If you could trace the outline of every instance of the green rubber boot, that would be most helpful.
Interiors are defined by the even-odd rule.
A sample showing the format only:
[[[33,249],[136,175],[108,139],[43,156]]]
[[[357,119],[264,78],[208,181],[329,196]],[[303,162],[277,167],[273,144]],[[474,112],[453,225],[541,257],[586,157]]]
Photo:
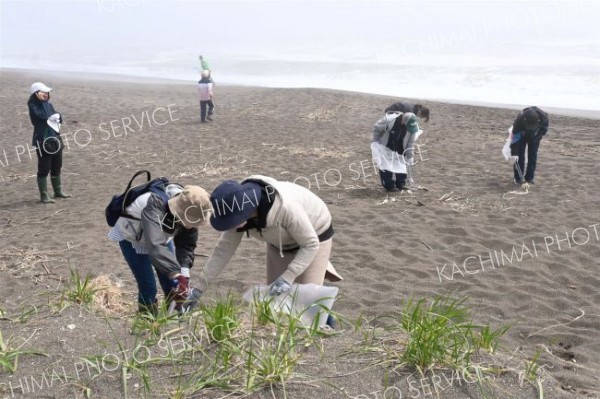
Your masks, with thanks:
[[[48,196],[47,187],[47,181],[46,177],[37,177],[37,181],[38,187],[40,194],[40,199],[42,203],[54,203],[55,201]]]
[[[60,175],[55,177],[51,177],[51,181],[54,192],[54,198],[69,198],[72,196],[63,192],[62,193],[61,184],[61,179]]]

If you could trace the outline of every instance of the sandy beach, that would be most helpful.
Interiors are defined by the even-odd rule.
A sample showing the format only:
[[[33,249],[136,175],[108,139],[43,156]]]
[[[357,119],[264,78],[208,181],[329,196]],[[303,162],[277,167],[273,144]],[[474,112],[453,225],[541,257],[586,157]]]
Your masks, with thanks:
[[[295,182],[311,189],[328,204],[336,231],[331,261],[344,278],[334,310],[351,319],[365,318],[376,326],[376,317],[400,313],[403,300],[453,293],[467,296],[475,323],[512,326],[500,342],[505,349],[493,361],[515,368],[538,353],[545,398],[600,398],[600,224],[598,167],[600,159],[600,120],[550,113],[550,128],[540,147],[535,183],[527,193],[512,184],[512,169],[500,152],[517,110],[423,101],[432,110],[416,155],[416,188],[407,192],[385,193],[371,161],[370,145],[372,124],[383,115],[383,109],[398,98],[329,90],[238,87],[215,85],[215,121],[201,125],[195,85],[162,81],[152,83],[86,79],[74,76],[3,70],[1,74],[0,217],[0,290],[0,326],[3,337],[21,337],[24,349],[41,350],[49,356],[20,356],[18,370],[12,374],[0,370],[0,398],[84,398],[84,391],[66,375],[75,374],[84,355],[117,352],[116,336],[134,348],[135,338],[129,333],[136,292],[133,278],[117,246],[105,236],[109,229],[102,213],[112,195],[123,190],[131,176],[141,168],[183,184],[201,185],[209,192],[222,181],[260,174]],[[310,383],[289,383],[287,398],[381,398],[391,383],[382,368],[370,368],[358,355],[342,356],[360,340],[347,326],[337,336],[324,339],[323,352],[309,353],[298,371],[311,376]],[[30,83],[40,80],[53,88],[50,101],[65,120],[61,133],[65,141],[62,185],[74,197],[48,205],[40,204],[35,179],[37,160],[30,146],[32,130],[26,105]],[[105,275],[119,282],[131,307],[113,320],[73,306],[55,315],[45,307],[69,280],[69,267],[76,267],[82,274]],[[265,278],[264,245],[245,241],[205,301],[231,292],[239,295]],[[395,397],[482,398],[473,384],[455,380],[442,390],[425,390],[420,377],[400,372]],[[496,398],[538,398],[536,386],[519,380],[518,372],[504,372],[495,378]],[[123,398],[119,371],[110,370],[90,380],[94,398]],[[195,268],[200,269],[219,236],[208,226],[200,230]],[[150,398],[168,398],[174,382],[172,369],[159,369]],[[41,389],[31,384],[30,376],[50,375],[53,370],[59,375]],[[254,398],[285,397],[278,391],[265,390],[246,396]],[[225,397],[214,390],[189,396],[196,398]],[[129,398],[143,396],[134,376]],[[193,361],[185,370],[193,371]]]

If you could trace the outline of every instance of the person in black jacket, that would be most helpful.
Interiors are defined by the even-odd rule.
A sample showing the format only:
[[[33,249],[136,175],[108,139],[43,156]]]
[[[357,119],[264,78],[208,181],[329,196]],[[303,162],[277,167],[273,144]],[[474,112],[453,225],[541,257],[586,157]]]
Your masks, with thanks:
[[[515,164],[514,169],[514,180],[515,184],[534,184],[534,178],[537,162],[537,154],[542,137],[547,134],[549,123],[548,114],[536,106],[532,106],[522,110],[513,123],[512,131],[513,137],[511,144],[511,154],[518,156],[518,160]],[[525,155],[526,149],[528,159],[527,168],[525,174],[523,175],[525,168]]]
[[[52,203],[55,201],[49,197],[47,187],[47,177],[50,173],[52,186],[54,191],[54,198],[68,198],[71,196],[62,191],[61,176],[63,144],[59,132],[60,123],[62,123],[62,116],[56,112],[53,106],[49,101],[51,88],[40,82],[33,83],[30,90],[31,94],[28,102],[29,116],[34,129],[32,141],[32,147],[37,148],[36,152],[38,160],[37,182],[40,195],[40,199],[42,203]]]
[[[401,101],[393,104],[389,106],[385,109],[385,113],[392,112],[390,111],[395,111],[404,113],[409,112],[414,113],[417,117],[426,120],[424,121],[428,123],[430,114],[429,108],[421,104],[414,104],[407,101]]]
[[[167,200],[156,193],[149,192],[141,195],[125,209],[128,217],[121,216],[108,234],[111,240],[118,241],[122,253],[136,280],[138,288],[138,311],[156,314],[158,310],[157,299],[157,287],[154,273],[154,269],[168,304],[173,306],[170,310],[187,311],[196,305],[202,292],[190,287],[190,270],[194,263],[196,243],[198,238],[198,228],[208,223],[211,208],[209,194],[199,186],[187,186],[183,188],[176,184],[169,184],[165,189]]]

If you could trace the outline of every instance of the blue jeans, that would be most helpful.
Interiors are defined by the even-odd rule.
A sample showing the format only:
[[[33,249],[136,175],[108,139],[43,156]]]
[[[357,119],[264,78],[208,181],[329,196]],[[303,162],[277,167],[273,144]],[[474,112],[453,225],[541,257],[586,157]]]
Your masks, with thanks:
[[[534,136],[525,134],[518,143],[517,151],[518,159],[517,163],[522,173],[525,171],[524,177],[520,176],[516,166],[514,168],[514,176],[515,180],[520,181],[524,178],[525,181],[532,182],[534,179],[537,161],[537,154],[541,140],[541,135],[536,137]],[[527,151],[528,162],[526,172],[525,170],[525,152]]]
[[[123,240],[118,243],[124,256],[133,274],[138,286],[138,304],[145,306],[149,306],[156,302],[157,287],[152,264],[149,255],[136,253],[132,245],[129,241]],[[165,295],[168,295],[174,286],[173,281],[165,275],[157,270],[156,272],[162,289]],[[173,253],[175,249],[172,240],[169,245],[169,247]]]

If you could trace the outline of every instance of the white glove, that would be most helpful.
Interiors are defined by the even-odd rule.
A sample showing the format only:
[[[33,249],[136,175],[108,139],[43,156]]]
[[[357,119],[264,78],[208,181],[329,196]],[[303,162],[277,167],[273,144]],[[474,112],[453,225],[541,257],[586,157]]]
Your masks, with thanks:
[[[288,293],[291,289],[292,288],[290,284],[284,279],[282,277],[278,277],[269,287],[269,295],[272,296],[279,296],[279,295]]]
[[[58,113],[54,113],[56,114],[52,114],[48,119],[53,122],[58,123],[60,122],[60,114]]]

